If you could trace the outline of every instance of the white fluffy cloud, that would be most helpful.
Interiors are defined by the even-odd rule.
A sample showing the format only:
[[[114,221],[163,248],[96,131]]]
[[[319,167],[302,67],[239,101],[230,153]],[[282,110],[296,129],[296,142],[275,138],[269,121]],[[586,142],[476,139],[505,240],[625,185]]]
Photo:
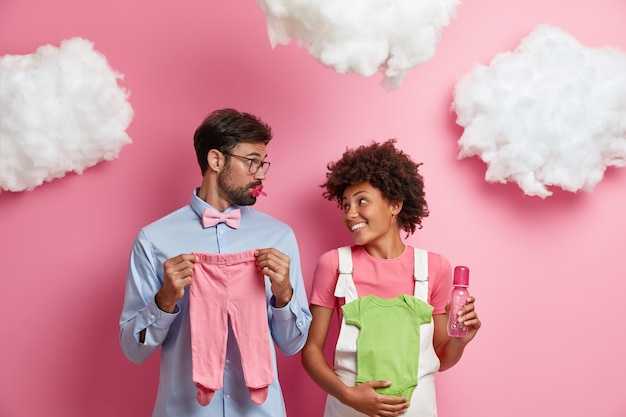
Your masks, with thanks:
[[[511,52],[499,53],[488,66],[477,65],[456,84],[452,107],[457,115],[457,123],[465,128],[459,143],[459,158],[478,156],[488,165],[485,178],[489,182],[516,182],[525,194],[545,198],[553,194],[547,187],[554,186],[572,192],[580,190],[591,191],[603,177],[607,166],[622,167],[626,162],[626,54],[614,48],[592,48],[583,46],[565,31],[546,25],[539,25]]]
[[[293,39],[308,47],[310,54],[324,64],[333,68],[338,73],[354,72],[367,77],[381,71],[384,75],[382,83],[384,87],[390,89],[399,87],[408,71],[430,59],[434,55],[442,27],[447,26],[454,15],[460,0],[340,0],[257,0],[266,14],[268,34],[273,47],[279,44],[287,44]]]
[[[125,132],[133,117],[133,109],[127,101],[128,94],[118,86],[117,80],[123,77],[111,69],[105,57],[93,49],[93,43],[81,38],[62,41],[60,47],[49,45],[39,47],[34,53],[26,55],[7,55],[0,57],[0,189],[15,191],[31,190],[46,181],[62,177],[69,171],[78,173],[102,161],[116,158],[122,146],[132,142]]]

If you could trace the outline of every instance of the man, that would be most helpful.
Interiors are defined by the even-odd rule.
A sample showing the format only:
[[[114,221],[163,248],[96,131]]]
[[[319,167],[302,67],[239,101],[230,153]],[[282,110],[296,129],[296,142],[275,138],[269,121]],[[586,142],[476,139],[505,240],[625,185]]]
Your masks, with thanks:
[[[286,415],[281,388],[277,377],[275,344],[285,356],[297,353],[305,344],[311,319],[301,269],[297,241],[290,226],[250,207],[262,193],[262,183],[271,163],[266,160],[266,146],[272,137],[270,127],[253,115],[223,108],[210,114],[197,129],[194,136],[194,145],[202,174],[202,183],[193,193],[190,203],[140,230],[131,251],[124,304],[120,320],[120,343],[125,354],[132,362],[141,363],[160,348],[160,382],[152,417],[249,416],[277,417]],[[229,294],[229,284],[242,283],[241,292],[261,286],[261,312],[247,317],[238,308],[252,308],[252,302],[242,301],[239,306]],[[237,259],[242,256],[251,258],[246,274],[237,269],[217,270],[215,259]],[[254,338],[240,327],[256,317],[267,328]],[[223,294],[215,293],[214,280],[223,280]],[[270,380],[256,385],[250,382],[262,380],[263,369],[269,372]],[[254,360],[253,355],[266,349],[265,361]],[[238,223],[229,218],[238,211],[240,215]],[[211,216],[222,219],[217,224],[208,220]],[[205,353],[216,359],[207,364]],[[216,323],[217,328],[206,323]]]

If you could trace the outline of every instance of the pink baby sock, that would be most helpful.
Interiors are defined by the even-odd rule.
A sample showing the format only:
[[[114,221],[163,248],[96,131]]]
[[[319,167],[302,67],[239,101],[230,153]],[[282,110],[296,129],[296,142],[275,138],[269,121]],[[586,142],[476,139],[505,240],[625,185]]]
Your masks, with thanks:
[[[199,404],[203,406],[207,406],[211,401],[214,395],[215,391],[211,389],[204,387],[199,384],[196,384],[197,389],[197,393],[196,397]]]
[[[251,400],[253,402],[258,405],[262,404],[266,399],[268,395],[269,390],[269,386],[264,386],[266,387],[258,388],[248,388]]]

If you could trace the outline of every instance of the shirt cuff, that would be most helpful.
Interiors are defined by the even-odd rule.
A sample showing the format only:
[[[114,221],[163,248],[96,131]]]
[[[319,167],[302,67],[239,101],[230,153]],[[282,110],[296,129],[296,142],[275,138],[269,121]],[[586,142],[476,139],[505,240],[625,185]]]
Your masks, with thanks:
[[[159,333],[169,328],[180,312],[180,308],[177,304],[173,313],[167,313],[158,308],[153,297],[148,303],[138,318],[135,329],[137,333],[145,328],[148,334],[152,333],[151,329],[155,329]]]

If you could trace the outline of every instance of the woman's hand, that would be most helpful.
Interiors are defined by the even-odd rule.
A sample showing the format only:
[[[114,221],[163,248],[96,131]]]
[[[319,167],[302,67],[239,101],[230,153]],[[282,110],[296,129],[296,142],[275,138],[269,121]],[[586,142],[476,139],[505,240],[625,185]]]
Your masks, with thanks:
[[[479,319],[475,309],[475,297],[469,296],[466,304],[460,311],[459,322],[465,325],[468,329],[468,334],[464,337],[460,340],[465,344],[469,343],[476,335],[478,331],[481,326],[481,322]]]
[[[344,398],[344,403],[358,411],[370,417],[390,417],[399,416],[405,413],[409,406],[408,398],[404,397],[397,397],[389,396],[378,393],[375,389],[387,387],[391,385],[392,381],[368,381],[353,387],[346,388],[346,394]]]

